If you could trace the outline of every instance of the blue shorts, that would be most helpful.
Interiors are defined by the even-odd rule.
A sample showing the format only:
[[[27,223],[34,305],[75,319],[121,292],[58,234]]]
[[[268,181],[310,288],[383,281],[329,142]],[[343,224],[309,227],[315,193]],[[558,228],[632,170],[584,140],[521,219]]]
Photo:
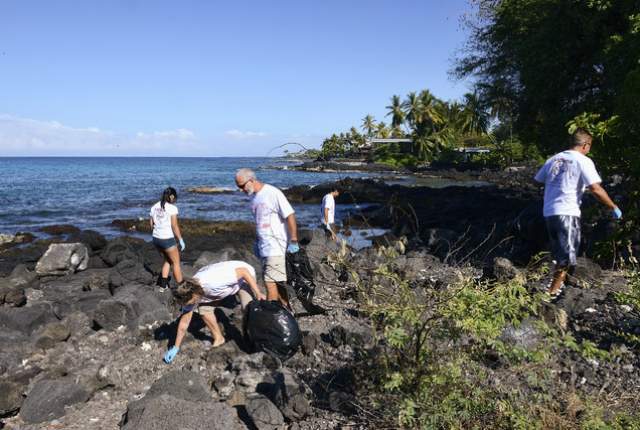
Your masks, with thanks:
[[[164,250],[177,246],[177,242],[176,242],[175,238],[161,239],[154,237],[152,239],[153,244],[159,249]]]
[[[580,217],[564,215],[557,215],[553,216],[545,217],[545,220],[550,241],[552,254],[557,266],[565,268],[576,265],[576,259],[581,240]]]

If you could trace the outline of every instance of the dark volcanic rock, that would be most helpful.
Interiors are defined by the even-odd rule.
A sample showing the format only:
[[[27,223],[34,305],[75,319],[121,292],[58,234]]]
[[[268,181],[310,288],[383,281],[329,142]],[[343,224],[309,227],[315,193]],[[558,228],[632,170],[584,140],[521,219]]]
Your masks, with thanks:
[[[212,400],[211,395],[207,387],[207,382],[200,373],[184,370],[175,370],[167,373],[153,383],[144,397],[148,399],[159,396],[163,394],[168,394],[176,398],[189,401],[200,401],[202,402]]]
[[[22,391],[23,387],[21,385],[8,381],[0,381],[0,417],[9,415],[18,411],[23,401]]]
[[[41,276],[50,275],[65,275],[86,269],[88,264],[89,256],[87,247],[83,244],[77,243],[66,243],[62,244],[52,244],[38,262],[36,266],[36,273]]]
[[[143,398],[137,401],[130,402],[121,424],[123,430],[149,430],[185,428],[206,428],[243,429],[235,410],[228,405],[213,400],[207,388],[207,383],[200,374],[189,371],[176,370],[168,373],[154,383]]]
[[[258,430],[274,430],[279,428],[284,425],[284,417],[278,408],[266,397],[258,394],[253,394],[247,400],[245,406],[247,413]]]
[[[139,262],[132,260],[124,260],[119,262],[111,272],[109,276],[109,285],[112,290],[126,284],[135,283],[150,285],[153,281],[153,277],[151,273],[147,271],[145,267]]]
[[[43,227],[39,229],[39,231],[55,236],[65,235],[70,234],[76,234],[80,232],[80,229],[72,225],[63,224],[61,225],[52,225]]]
[[[96,231],[92,230],[83,230],[76,234],[73,234],[70,238],[70,240],[83,243],[88,247],[90,251],[94,252],[98,251],[102,249],[107,245],[107,241],[104,236]]]
[[[236,411],[225,403],[209,401],[208,402],[190,401],[179,399],[167,394],[163,394],[148,400],[144,399],[129,404],[121,425],[121,430],[165,430],[188,429],[215,429],[242,430],[246,428],[238,419]]]
[[[128,260],[139,261],[139,255],[134,250],[129,239],[124,237],[120,237],[109,242],[100,255],[103,261],[110,266],[116,266],[120,261]]]
[[[70,330],[66,325],[60,322],[55,322],[46,325],[36,336],[36,340],[35,343],[36,347],[46,349],[54,347],[57,343],[66,341],[70,336]]]
[[[122,325],[134,329],[143,324],[147,324],[157,321],[166,321],[171,320],[171,315],[168,310],[167,304],[163,302],[153,290],[152,288],[133,284],[118,290],[114,296],[100,302],[92,314],[93,320],[99,327],[109,330],[113,330]]]
[[[38,423],[54,419],[63,416],[65,413],[64,407],[77,403],[84,402],[89,398],[89,394],[83,387],[69,380],[63,379],[61,380],[42,380],[36,383],[29,393],[20,410],[20,415],[25,422],[32,423]]]
[[[37,328],[49,322],[56,321],[50,305],[45,303],[19,308],[0,308],[0,327],[18,331],[26,334],[30,334]]]

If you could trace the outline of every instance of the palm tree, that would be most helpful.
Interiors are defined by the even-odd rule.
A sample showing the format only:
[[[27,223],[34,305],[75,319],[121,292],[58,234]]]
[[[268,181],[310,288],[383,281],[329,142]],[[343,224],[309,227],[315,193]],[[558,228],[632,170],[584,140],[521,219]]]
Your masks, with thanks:
[[[363,118],[361,127],[367,137],[367,138],[371,138],[373,135],[374,130],[376,126],[374,117],[368,114]]]
[[[402,103],[402,107],[405,115],[405,118],[410,129],[414,129],[420,118],[420,102],[418,97],[415,92],[410,92],[407,96],[407,100]]]
[[[489,115],[477,92],[472,93],[468,93],[463,96],[464,100],[465,124],[466,125],[465,130],[468,133],[477,135],[486,133],[489,127]]]
[[[391,104],[385,107],[389,111],[386,116],[392,115],[391,126],[394,129],[398,129],[403,123],[405,119],[405,112],[404,112],[400,96],[394,94],[391,99]]]
[[[384,122],[381,122],[377,124],[376,129],[376,134],[375,132],[376,137],[385,139],[390,137],[391,131],[386,125]]]

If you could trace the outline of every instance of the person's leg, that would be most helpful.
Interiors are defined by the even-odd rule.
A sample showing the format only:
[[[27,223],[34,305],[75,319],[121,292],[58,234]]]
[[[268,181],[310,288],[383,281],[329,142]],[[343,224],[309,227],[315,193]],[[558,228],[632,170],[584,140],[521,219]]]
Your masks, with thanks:
[[[244,283],[240,286],[240,288],[236,294],[236,296],[240,302],[242,310],[244,311],[249,303],[250,302],[255,299],[254,298],[252,292],[249,286],[248,286]]]
[[[175,246],[165,250],[166,255],[168,260],[169,260],[173,270],[174,278],[177,283],[181,283],[183,279],[181,270],[180,261],[180,257],[177,246]]]
[[[285,307],[289,309],[290,308],[288,296],[284,290],[278,287],[278,283],[287,282],[286,271],[285,256],[273,256],[269,257],[263,258],[263,276],[267,293],[267,300],[277,300]]]
[[[200,306],[199,309],[200,316],[211,333],[214,341],[212,346],[216,347],[220,346],[225,343],[225,339],[219,326],[216,318],[214,313],[215,307],[213,306]]]
[[[565,216],[552,216],[547,218],[547,227],[551,244],[552,255],[556,262],[553,276],[551,284],[548,290],[548,294],[556,295],[562,287],[566,278],[568,266],[572,263],[575,264],[576,252],[574,244],[575,236],[575,231],[573,231],[575,224],[573,217]]]

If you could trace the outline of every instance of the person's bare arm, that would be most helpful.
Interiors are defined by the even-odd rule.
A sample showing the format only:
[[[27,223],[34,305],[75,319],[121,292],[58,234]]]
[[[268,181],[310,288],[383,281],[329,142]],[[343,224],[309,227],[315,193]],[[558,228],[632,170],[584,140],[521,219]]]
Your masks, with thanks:
[[[177,215],[172,215],[171,218],[171,224],[174,235],[178,240],[178,241],[183,238],[182,237],[178,222]]]
[[[154,227],[154,223],[153,218],[149,218],[150,226],[150,227],[152,231]]]
[[[192,319],[193,311],[191,311],[183,314],[180,318],[177,331],[175,343],[174,345],[180,349],[181,344]]]
[[[590,191],[596,198],[599,201],[610,209],[612,210],[618,207],[611,199],[608,194],[604,189],[599,183],[595,183],[587,187]]]
[[[258,300],[265,300],[266,296],[262,292],[259,287],[255,279],[248,269],[244,268],[235,268],[236,275],[239,279],[243,279],[249,286]]]
[[[328,225],[328,220],[329,208],[325,208],[324,211],[324,220],[326,225]]]
[[[286,218],[288,231],[289,235],[289,240],[293,242],[297,242],[298,241],[297,232],[297,225],[296,218],[294,213],[292,213]]]

